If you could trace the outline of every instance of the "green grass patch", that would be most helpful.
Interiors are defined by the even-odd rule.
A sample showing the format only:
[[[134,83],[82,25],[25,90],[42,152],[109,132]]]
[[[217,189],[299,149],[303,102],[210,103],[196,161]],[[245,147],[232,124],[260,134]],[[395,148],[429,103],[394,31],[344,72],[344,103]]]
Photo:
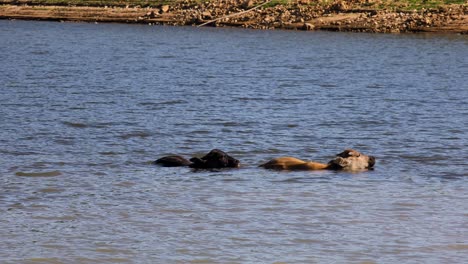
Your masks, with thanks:
[[[378,9],[397,10],[416,10],[436,8],[446,5],[451,4],[467,4],[468,2],[465,0],[393,0],[395,1],[390,0],[380,1],[370,7]]]

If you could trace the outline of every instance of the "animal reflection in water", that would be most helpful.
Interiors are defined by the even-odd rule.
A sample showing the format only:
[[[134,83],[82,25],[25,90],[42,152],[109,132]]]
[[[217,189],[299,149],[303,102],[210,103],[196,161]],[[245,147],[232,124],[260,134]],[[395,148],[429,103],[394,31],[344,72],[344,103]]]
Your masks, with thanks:
[[[375,157],[365,155],[355,150],[349,149],[337,154],[335,158],[326,164],[312,161],[305,161],[292,157],[282,157],[273,159],[259,166],[267,169],[284,170],[292,170],[296,171],[301,170],[340,170],[355,171],[372,169],[375,164]]]
[[[291,157],[281,157],[273,159],[259,166],[266,169],[283,170],[289,170],[293,171],[302,170],[339,170],[356,171],[373,169],[375,162],[375,157],[366,155],[352,149],[348,149],[338,154],[337,154],[335,158],[327,163],[322,163],[311,161],[306,161]],[[164,156],[153,163],[166,167],[173,167],[186,166],[197,169],[240,168],[240,161],[232,157],[225,152],[218,149],[214,149],[201,158],[194,157],[188,160],[181,156],[177,155]]]

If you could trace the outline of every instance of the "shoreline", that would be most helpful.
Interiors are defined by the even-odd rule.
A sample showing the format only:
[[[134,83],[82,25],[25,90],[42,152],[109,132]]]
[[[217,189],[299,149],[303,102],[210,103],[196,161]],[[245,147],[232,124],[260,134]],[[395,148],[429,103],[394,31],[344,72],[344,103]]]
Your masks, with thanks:
[[[38,20],[113,23],[134,23],[156,25],[191,26],[231,27],[261,29],[319,30],[349,32],[394,33],[427,32],[468,34],[468,4],[458,5],[446,5],[436,8],[429,9],[411,10],[364,9],[358,5],[347,5],[347,1],[335,1],[331,4],[326,6],[314,6],[298,1],[294,4],[282,4],[261,6],[265,1],[225,1],[198,2],[194,1],[178,1],[167,4],[143,7],[139,6],[84,6],[13,4],[0,1],[0,19]]]

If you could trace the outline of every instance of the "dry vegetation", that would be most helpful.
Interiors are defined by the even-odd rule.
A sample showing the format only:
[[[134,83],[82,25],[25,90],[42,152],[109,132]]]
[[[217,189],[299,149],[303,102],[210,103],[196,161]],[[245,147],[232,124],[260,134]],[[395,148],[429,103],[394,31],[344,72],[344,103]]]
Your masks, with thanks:
[[[241,1],[233,0],[215,0],[211,1],[191,0],[166,0],[160,1],[148,0],[7,0],[0,0],[0,18],[19,19],[35,19],[67,21],[146,23],[151,24],[180,25],[200,25],[210,21],[209,26],[225,26],[264,29],[290,29],[346,31],[394,33],[403,32],[418,32],[422,31],[468,33],[468,1],[462,0],[398,0],[394,1],[386,0],[296,0],[291,1],[283,0],[245,0]],[[253,7],[266,3],[257,9]]]

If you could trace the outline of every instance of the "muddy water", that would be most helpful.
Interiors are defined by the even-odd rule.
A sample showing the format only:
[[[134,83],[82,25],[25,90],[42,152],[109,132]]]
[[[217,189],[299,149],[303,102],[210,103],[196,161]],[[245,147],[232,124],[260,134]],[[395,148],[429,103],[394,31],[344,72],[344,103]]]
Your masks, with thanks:
[[[0,21],[0,238],[0,263],[396,263],[463,263],[468,253],[468,175],[467,171],[468,117],[468,37],[455,35],[381,35],[156,27],[132,25]],[[311,172],[274,172],[255,167],[270,158],[285,155],[325,162],[348,146],[377,157],[376,170],[361,173]],[[244,166],[240,170],[194,172],[187,168],[161,168],[151,165],[151,161],[165,154],[199,155],[218,147],[240,159]]]

